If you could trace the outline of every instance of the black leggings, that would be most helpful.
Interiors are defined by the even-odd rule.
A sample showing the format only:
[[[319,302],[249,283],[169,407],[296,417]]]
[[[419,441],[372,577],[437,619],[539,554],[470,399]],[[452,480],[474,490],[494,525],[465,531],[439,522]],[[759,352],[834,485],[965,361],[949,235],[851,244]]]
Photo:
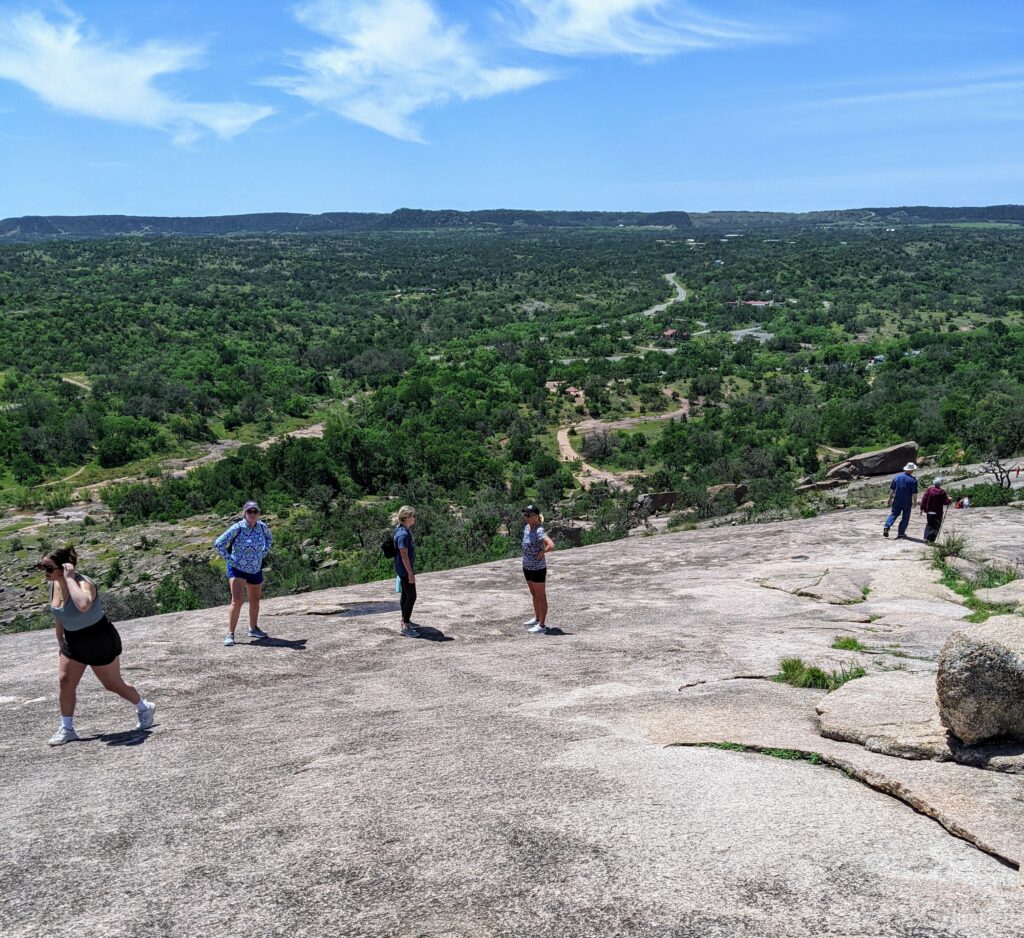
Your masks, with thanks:
[[[401,589],[401,596],[400,600],[402,619],[403,623],[407,623],[411,621],[412,610],[417,598],[416,587],[414,583],[410,583],[406,577],[400,577]]]

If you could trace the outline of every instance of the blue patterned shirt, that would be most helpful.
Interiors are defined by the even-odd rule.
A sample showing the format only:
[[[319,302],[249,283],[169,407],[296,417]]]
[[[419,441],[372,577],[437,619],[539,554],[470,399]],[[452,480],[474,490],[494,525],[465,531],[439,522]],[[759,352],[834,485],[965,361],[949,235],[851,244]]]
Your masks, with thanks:
[[[546,569],[546,559],[538,554],[544,549],[545,545],[546,532],[542,526],[538,525],[532,532],[529,525],[525,525],[522,541],[522,560],[523,568],[529,570],[537,570]]]
[[[269,527],[261,520],[252,528],[244,519],[235,523],[219,536],[213,546],[232,568],[244,573],[253,574],[260,572],[265,557],[272,548],[272,537]]]

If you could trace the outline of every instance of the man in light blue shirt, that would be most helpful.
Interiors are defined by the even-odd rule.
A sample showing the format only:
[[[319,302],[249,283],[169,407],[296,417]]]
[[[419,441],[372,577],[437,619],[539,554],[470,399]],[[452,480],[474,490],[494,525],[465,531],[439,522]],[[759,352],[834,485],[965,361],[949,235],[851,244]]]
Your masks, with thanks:
[[[910,462],[904,466],[903,472],[896,476],[891,482],[888,503],[890,507],[890,512],[883,529],[883,536],[888,538],[891,527],[899,516],[899,522],[897,539],[906,539],[906,533],[910,520],[911,512],[917,500],[918,483],[913,474],[917,468],[916,463]]]

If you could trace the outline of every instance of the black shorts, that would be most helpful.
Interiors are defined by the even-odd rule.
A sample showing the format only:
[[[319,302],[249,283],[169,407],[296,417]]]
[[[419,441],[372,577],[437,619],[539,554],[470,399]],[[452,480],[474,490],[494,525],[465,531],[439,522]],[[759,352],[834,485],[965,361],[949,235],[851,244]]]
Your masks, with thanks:
[[[525,578],[528,582],[545,583],[547,570],[546,568],[532,570],[524,567],[523,571]]]
[[[61,654],[73,661],[90,666],[105,666],[115,661],[122,652],[122,644],[119,632],[105,615],[100,621],[93,625],[76,631],[64,630],[64,638],[61,644]]]

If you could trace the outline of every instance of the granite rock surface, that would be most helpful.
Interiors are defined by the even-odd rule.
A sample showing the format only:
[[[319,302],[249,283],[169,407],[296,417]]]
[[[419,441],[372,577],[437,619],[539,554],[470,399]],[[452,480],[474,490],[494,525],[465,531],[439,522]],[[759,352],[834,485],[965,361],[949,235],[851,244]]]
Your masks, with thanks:
[[[124,675],[158,705],[156,726],[135,733],[132,708],[84,678],[75,722],[83,741],[51,750],[44,743],[56,726],[56,645],[52,633],[25,633],[0,639],[0,934],[6,936],[358,936],[666,936],[690,938],[839,935],[878,938],[1017,938],[1024,916],[1019,866],[1024,835],[1024,778],[947,762],[903,759],[820,735],[816,709],[823,694],[772,683],[780,657],[796,656],[830,669],[856,660],[874,674],[893,667],[933,673],[940,647],[969,611],[938,582],[924,544],[880,538],[881,507],[791,522],[642,537],[554,554],[547,579],[554,636],[528,635],[529,599],[517,559],[421,576],[415,616],[432,640],[402,639],[391,581],[268,601],[261,621],[272,640],[222,647],[225,608],[122,622]],[[1024,535],[1012,509],[977,509],[954,521],[979,554],[1024,557]],[[827,570],[870,592],[852,606],[764,586],[765,581],[810,582]],[[838,635],[856,635],[871,653],[838,652],[830,646]],[[818,763],[766,754],[773,747],[821,753]],[[689,744],[732,741],[755,749],[735,752]]]

